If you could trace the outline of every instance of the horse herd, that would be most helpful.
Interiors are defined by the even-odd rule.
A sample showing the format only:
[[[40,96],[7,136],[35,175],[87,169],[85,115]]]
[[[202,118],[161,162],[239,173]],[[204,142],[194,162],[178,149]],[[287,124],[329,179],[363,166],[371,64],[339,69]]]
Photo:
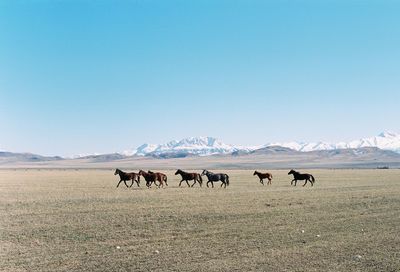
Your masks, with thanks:
[[[140,187],[140,178],[141,176],[145,179],[147,188],[150,188],[153,184],[159,188],[161,187],[168,186],[167,179],[167,175],[163,173],[157,172],[139,170],[139,173],[131,172],[128,173],[116,168],[114,175],[119,175],[120,179],[117,185],[118,188],[120,184],[123,181],[126,187],[130,187],[136,182],[137,186]],[[211,183],[213,189],[214,187],[214,182],[221,182],[221,188],[223,185],[225,189],[229,184],[229,176],[224,173],[214,173],[207,170],[203,170],[201,174],[195,173],[186,172],[180,169],[175,172],[175,175],[181,175],[181,180],[179,183],[179,188],[184,180],[188,187],[193,187],[197,181],[202,188],[203,181],[202,176],[207,176],[208,182],[207,180],[206,186],[209,187],[209,183]],[[302,174],[292,169],[289,171],[288,175],[293,175],[293,178],[290,184],[296,186],[298,180],[305,180],[304,187],[309,181],[312,187],[316,179],[310,174]],[[253,173],[253,177],[257,175],[261,184],[264,185],[264,179],[268,179],[267,185],[271,185],[273,177],[271,173],[263,173],[256,171]],[[128,186],[127,181],[131,181],[130,186]],[[193,181],[193,184],[189,185],[189,181]]]

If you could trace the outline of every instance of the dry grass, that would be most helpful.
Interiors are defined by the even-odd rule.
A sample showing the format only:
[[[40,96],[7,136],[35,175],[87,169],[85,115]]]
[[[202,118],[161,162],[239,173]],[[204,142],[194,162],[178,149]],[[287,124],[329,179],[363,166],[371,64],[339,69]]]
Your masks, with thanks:
[[[400,170],[310,170],[317,179],[315,187],[291,187],[287,171],[272,171],[274,177],[273,186],[261,186],[251,171],[226,171],[230,174],[231,186],[227,189],[217,187],[213,189],[177,187],[178,181],[172,171],[168,171],[170,187],[166,189],[115,188],[117,179],[111,171],[99,170],[1,170],[0,175],[0,271],[400,271]]]

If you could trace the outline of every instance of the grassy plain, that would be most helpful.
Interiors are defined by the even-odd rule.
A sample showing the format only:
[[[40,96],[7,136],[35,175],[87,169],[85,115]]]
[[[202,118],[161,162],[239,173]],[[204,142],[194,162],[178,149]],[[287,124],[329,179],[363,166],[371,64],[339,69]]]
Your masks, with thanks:
[[[400,271],[400,170],[309,170],[317,179],[314,187],[290,186],[290,178],[285,170],[272,171],[274,178],[272,186],[262,186],[249,170],[227,170],[232,184],[227,189],[219,188],[177,187],[179,179],[170,171],[165,171],[169,177],[169,187],[165,189],[146,189],[142,180],[142,188],[115,188],[117,179],[110,170],[19,170],[0,170],[0,271]]]

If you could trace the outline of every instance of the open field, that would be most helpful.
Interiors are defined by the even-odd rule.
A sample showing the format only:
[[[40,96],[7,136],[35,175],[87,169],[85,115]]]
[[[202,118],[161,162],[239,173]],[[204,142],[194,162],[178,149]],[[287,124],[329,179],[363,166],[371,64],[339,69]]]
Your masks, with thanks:
[[[144,180],[140,189],[135,187],[128,189],[122,184],[116,189],[117,179],[110,170],[0,170],[0,271],[400,271],[400,170],[306,170],[316,177],[315,187],[291,187],[287,171],[275,170],[272,186],[262,186],[249,170],[227,170],[231,181],[229,188],[196,188],[177,187],[179,179],[171,171],[167,171],[170,186],[166,189],[145,189]]]

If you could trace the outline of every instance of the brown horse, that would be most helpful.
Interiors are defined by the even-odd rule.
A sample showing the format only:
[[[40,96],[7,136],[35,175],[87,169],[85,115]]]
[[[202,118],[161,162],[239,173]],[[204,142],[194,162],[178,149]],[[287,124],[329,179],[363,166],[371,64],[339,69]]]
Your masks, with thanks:
[[[124,172],[119,169],[116,169],[114,175],[116,175],[118,174],[120,178],[120,180],[117,186],[117,188],[118,188],[121,182],[124,181],[124,184],[127,186],[125,187],[132,187],[134,180],[136,182],[138,187],[140,187],[140,175],[136,173],[133,172],[129,173]],[[129,181],[127,180],[131,180],[131,185],[129,186],[127,185],[126,181]]]
[[[255,171],[253,175],[253,176],[256,175],[259,177],[260,181],[261,184],[264,185],[264,183],[263,179],[268,179],[267,185],[268,183],[268,185],[272,184],[272,178],[273,178],[271,173],[261,173],[257,171]]]
[[[166,186],[168,186],[167,181],[167,175],[166,175],[163,173],[157,172],[153,172],[149,170],[148,173],[150,174],[154,174],[156,176],[156,180],[159,181],[159,185],[158,187],[162,186],[163,188],[164,186],[164,182]]]
[[[167,177],[165,174],[161,173],[155,173],[151,171],[146,172],[140,169],[139,174],[145,178],[147,187],[150,188],[153,182],[159,189],[161,185],[164,187],[164,181],[167,186],[168,186],[167,181]],[[157,182],[158,180],[159,184],[157,184],[156,180]]]
[[[189,187],[193,187],[197,180],[197,182],[199,182],[201,188],[202,186],[202,178],[200,174],[196,173],[190,173],[183,171],[180,169],[178,169],[175,174],[176,175],[180,174],[182,178],[182,179],[179,184],[179,188],[180,187],[182,182],[185,180],[188,186]],[[189,183],[190,180],[194,180],[194,183],[190,186]]]
[[[156,182],[156,175],[152,174],[149,173],[142,170],[140,170],[139,173],[139,175],[143,176],[146,182],[146,186],[149,188],[150,188],[152,183],[154,182],[156,186],[158,186]]]

